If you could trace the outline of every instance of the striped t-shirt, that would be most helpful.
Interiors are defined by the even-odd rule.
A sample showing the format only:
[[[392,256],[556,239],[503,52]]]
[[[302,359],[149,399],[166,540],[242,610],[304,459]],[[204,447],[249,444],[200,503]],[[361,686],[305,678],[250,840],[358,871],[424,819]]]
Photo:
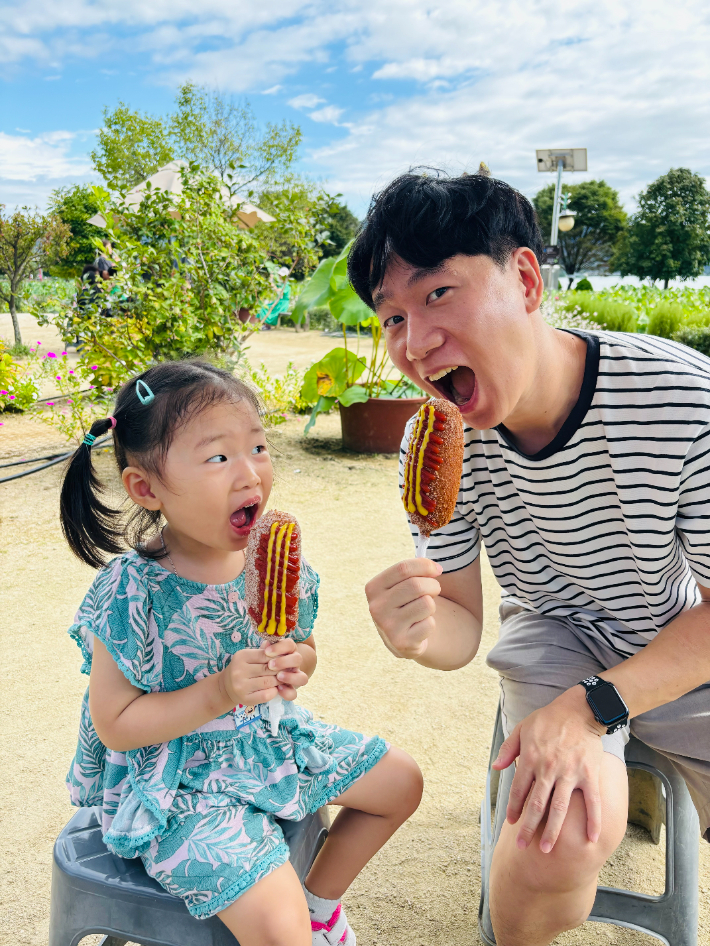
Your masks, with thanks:
[[[696,581],[710,587],[710,359],[681,345],[651,336],[601,332],[593,334],[579,333],[587,340],[587,356],[580,398],[554,440],[533,457],[515,448],[504,427],[479,431],[466,426],[462,480],[454,517],[447,526],[433,533],[427,554],[447,571],[459,570],[477,559],[482,537],[490,563],[505,597],[539,613],[567,618],[626,657],[640,649],[676,615],[700,601]],[[410,421],[403,444],[402,460],[411,426]]]

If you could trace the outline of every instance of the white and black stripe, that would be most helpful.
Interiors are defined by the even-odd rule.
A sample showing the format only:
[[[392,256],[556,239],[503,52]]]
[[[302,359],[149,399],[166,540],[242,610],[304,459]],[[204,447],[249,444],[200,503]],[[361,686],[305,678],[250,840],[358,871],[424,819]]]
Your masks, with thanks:
[[[637,651],[677,614],[700,601],[695,581],[710,585],[710,359],[676,343],[650,336],[602,332],[584,335],[588,346],[584,380],[577,404],[553,442],[533,457],[522,454],[512,443],[503,427],[479,432],[466,426],[463,471],[455,516],[446,527],[432,534],[428,554],[450,572],[466,566],[478,557],[482,536],[491,565],[505,596],[536,612],[568,618],[625,657]],[[403,461],[409,431],[408,427],[401,455]]]

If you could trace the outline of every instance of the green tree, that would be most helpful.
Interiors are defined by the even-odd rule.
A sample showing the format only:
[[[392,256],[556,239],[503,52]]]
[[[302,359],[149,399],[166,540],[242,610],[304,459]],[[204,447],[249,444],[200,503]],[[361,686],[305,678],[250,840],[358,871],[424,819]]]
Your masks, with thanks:
[[[51,267],[52,275],[68,278],[77,278],[81,276],[84,265],[93,261],[96,255],[95,237],[105,238],[106,231],[88,223],[89,219],[99,211],[100,201],[100,193],[90,185],[76,185],[70,188],[65,187],[53,190],[49,203],[49,210],[58,216],[69,228],[70,232],[66,255]]]
[[[323,257],[339,256],[345,246],[353,240],[360,226],[360,222],[345,204],[338,201],[342,195],[338,194],[333,197],[329,207],[327,225],[329,232],[329,242],[323,246]]]
[[[255,329],[241,324],[237,313],[243,308],[255,311],[270,291],[264,248],[253,231],[241,229],[235,211],[222,198],[220,178],[202,173],[196,164],[183,169],[183,192],[178,199],[163,191],[148,188],[139,207],[129,208],[119,200],[100,207],[107,222],[107,232],[114,248],[115,278],[97,283],[94,291],[81,306],[64,305],[55,319],[66,343],[78,337],[82,339],[81,366],[95,372],[97,388],[111,387],[158,360],[173,359],[211,351],[238,361],[244,336]],[[56,302],[50,301],[47,308],[57,309]]]
[[[195,162],[217,173],[232,194],[243,192],[255,185],[266,186],[284,177],[295,159],[303,135],[299,127],[285,121],[279,125],[268,123],[263,131],[259,127],[249,101],[239,102],[232,97],[186,82],[180,87],[176,101],[177,108],[169,120],[169,134],[176,157]]]
[[[131,109],[121,101],[114,110],[104,109],[104,120],[97,146],[91,154],[95,167],[112,189],[124,193],[150,176],[171,160],[181,158],[217,173],[232,194],[245,193],[257,185],[261,187],[272,185],[286,176],[296,157],[302,134],[299,127],[287,122],[259,127],[250,104],[186,81],[178,90],[175,112],[163,117],[151,116]]]
[[[584,182],[574,185],[563,185],[562,191],[569,195],[570,209],[576,211],[574,227],[571,231],[559,233],[558,244],[560,252],[560,261],[569,279],[569,288],[572,284],[574,274],[582,270],[607,271],[618,239],[627,227],[627,216],[620,203],[618,192],[601,180]],[[533,201],[544,237],[547,241],[551,230],[555,185],[550,184],[538,192]]]
[[[633,215],[627,235],[621,242],[612,262],[623,276],[629,274],[654,281],[663,279],[665,290],[670,279],[677,278],[684,280],[701,275],[705,267],[710,261],[710,194],[702,177],[684,168],[670,170],[647,187],[640,195],[638,212]]]
[[[124,193],[156,172],[159,168],[172,160],[174,156],[174,148],[169,136],[167,124],[163,119],[132,110],[124,103],[120,101],[114,110],[103,109],[103,126],[99,132],[97,147],[90,153],[95,167],[112,190]]]
[[[15,341],[18,347],[23,344],[17,314],[17,308],[24,283],[42,267],[48,267],[65,255],[70,234],[68,226],[55,214],[44,215],[27,207],[18,208],[11,214],[4,214],[4,205],[0,205],[0,272],[5,275],[7,282],[0,281],[0,297],[7,302],[12,319]]]

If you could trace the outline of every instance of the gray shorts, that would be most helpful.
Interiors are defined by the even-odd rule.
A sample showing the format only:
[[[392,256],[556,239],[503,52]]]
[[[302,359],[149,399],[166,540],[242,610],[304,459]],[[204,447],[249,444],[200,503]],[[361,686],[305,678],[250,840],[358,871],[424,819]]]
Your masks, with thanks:
[[[598,639],[591,637],[567,619],[541,615],[504,602],[500,608],[501,623],[499,640],[487,655],[487,663],[501,675],[501,698],[503,725],[507,736],[518,723],[535,710],[551,702],[562,692],[586,677],[617,665],[624,659]],[[700,819],[701,833],[710,841],[710,682],[673,701],[632,719],[629,728],[637,738],[669,758],[686,782]],[[623,760],[629,727],[612,735],[602,737],[604,749]]]

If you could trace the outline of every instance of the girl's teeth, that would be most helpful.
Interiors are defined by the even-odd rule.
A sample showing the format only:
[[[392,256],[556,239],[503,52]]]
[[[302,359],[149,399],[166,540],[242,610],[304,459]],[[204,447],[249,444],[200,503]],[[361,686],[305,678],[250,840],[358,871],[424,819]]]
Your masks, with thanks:
[[[436,373],[429,376],[429,381],[434,381],[439,380],[445,376],[449,373],[456,370],[458,366],[450,366],[452,367],[445,368]]]

